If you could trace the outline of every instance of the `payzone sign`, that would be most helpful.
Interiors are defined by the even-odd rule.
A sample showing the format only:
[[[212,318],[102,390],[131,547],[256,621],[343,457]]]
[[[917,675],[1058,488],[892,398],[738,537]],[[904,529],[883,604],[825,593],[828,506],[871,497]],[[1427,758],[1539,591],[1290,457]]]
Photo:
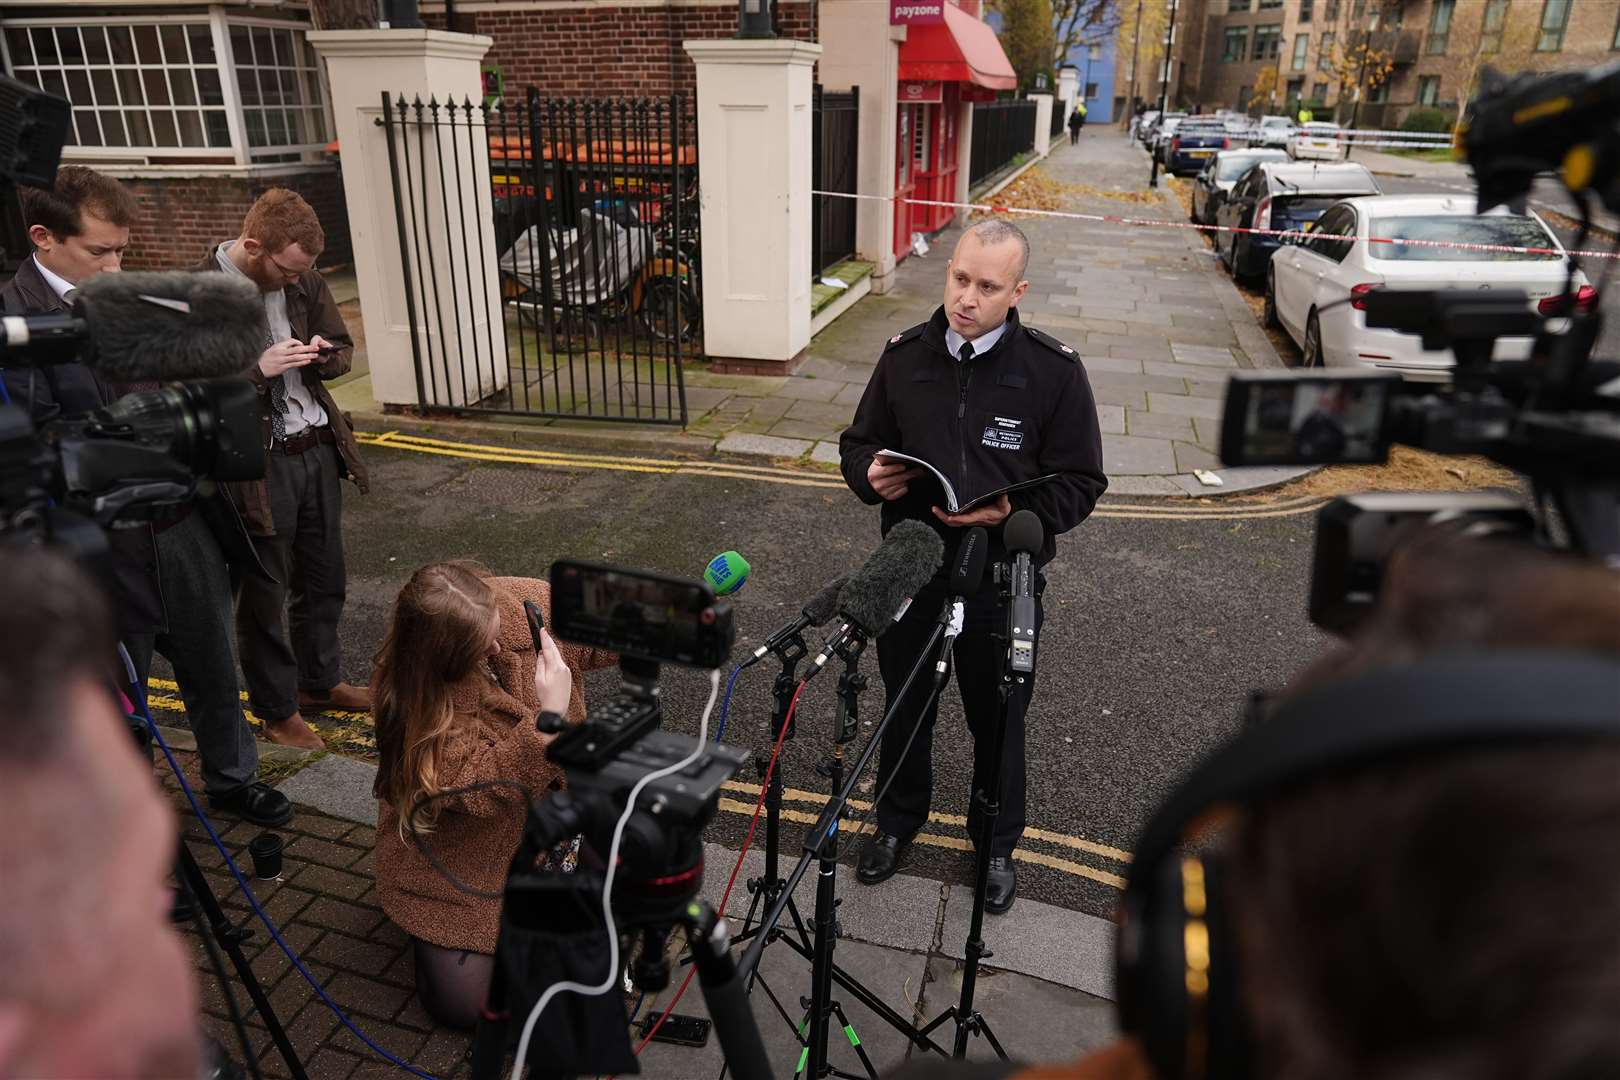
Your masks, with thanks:
[[[949,0],[890,0],[890,25],[912,25],[935,24],[944,22],[943,6]]]

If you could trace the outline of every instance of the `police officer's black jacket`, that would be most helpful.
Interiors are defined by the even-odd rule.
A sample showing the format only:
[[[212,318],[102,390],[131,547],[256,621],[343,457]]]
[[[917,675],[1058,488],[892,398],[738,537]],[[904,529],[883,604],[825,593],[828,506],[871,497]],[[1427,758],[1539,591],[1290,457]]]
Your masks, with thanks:
[[[963,502],[1010,484],[1052,473],[1055,479],[1009,495],[1013,510],[1028,509],[1039,515],[1046,538],[1037,562],[1043,566],[1055,554],[1055,537],[1085,520],[1106,488],[1097,411],[1088,379],[1076,353],[1048,334],[1021,324],[1016,308],[1009,311],[1006,328],[993,347],[964,364],[950,354],[946,341],[947,318],[941,306],[928,321],[890,338],[849,427],[840,436],[841,468],[847,484],[866,504],[882,504],[881,528],[885,535],[897,521],[916,518],[936,528],[945,540],[947,555],[954,550],[963,529],[948,527],[931,512],[946,501],[936,481],[925,473],[911,480],[906,496],[885,502],[870,486],[866,475],[874,455],[886,448],[926,459],[948,477]],[[999,528],[991,529],[991,559],[1004,558]]]

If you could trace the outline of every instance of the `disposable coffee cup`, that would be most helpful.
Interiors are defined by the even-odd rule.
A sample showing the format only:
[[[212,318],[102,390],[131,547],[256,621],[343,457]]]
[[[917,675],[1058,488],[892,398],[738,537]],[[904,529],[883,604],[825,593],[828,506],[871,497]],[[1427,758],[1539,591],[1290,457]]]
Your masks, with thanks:
[[[249,849],[256,877],[268,880],[276,879],[281,875],[283,867],[283,840],[278,834],[267,831],[261,833],[250,842]]]

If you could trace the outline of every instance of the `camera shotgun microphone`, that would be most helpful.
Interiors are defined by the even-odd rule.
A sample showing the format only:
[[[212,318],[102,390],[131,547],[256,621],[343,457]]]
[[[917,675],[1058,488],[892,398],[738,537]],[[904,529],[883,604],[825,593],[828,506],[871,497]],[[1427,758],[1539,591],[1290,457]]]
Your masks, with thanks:
[[[848,576],[841,576],[823,587],[804,605],[799,616],[772,632],[742,665],[746,669],[780,648],[808,628],[822,626],[832,619],[836,613],[839,594],[848,580]]]
[[[837,607],[843,623],[825,643],[805,681],[822,670],[828,659],[855,637],[875,638],[904,614],[916,592],[928,583],[943,562],[943,541],[934,529],[921,521],[907,520],[895,525],[874,554],[853,574],[840,592]]]
[[[1036,643],[1036,607],[1032,556],[1041,549],[1044,539],[1044,530],[1039,518],[1030,510],[1019,510],[1008,518],[1003,528],[1003,544],[1011,556],[1011,579],[1009,616],[1010,640],[1010,669],[1017,673],[1030,673],[1034,671]]]
[[[978,593],[981,587],[988,556],[988,533],[983,526],[974,526],[966,532],[960,542],[951,568],[950,595],[942,618],[947,620],[943,643],[936,666],[936,679],[942,683],[948,671],[951,645],[964,628],[966,599]]]
[[[115,382],[164,382],[246,375],[263,351],[269,336],[262,293],[244,277],[210,272],[134,272],[97,274],[76,291],[72,313],[0,317],[0,365],[67,362],[78,358],[105,379]]]

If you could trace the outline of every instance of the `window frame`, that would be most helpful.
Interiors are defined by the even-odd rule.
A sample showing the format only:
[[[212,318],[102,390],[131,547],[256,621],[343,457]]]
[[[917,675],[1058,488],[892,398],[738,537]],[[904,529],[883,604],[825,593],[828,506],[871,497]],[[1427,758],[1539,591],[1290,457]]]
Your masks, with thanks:
[[[1449,33],[1455,14],[1455,0],[1434,0],[1424,47],[1425,55],[1444,55],[1449,45]],[[1442,14],[1444,25],[1439,25],[1442,21]]]
[[[1482,14],[1481,35],[1479,50],[1482,55],[1493,55],[1500,52],[1504,36],[1508,14],[1511,9],[1511,0],[1485,0],[1485,6]],[[1499,12],[1494,28],[1490,25],[1492,11]],[[1620,24],[1617,24],[1617,33],[1620,33]]]
[[[70,141],[63,149],[63,161],[135,170],[224,171],[236,173],[256,169],[304,168],[318,163],[335,132],[330,89],[324,66],[316,56],[313,68],[238,64],[231,38],[231,28],[282,30],[293,34],[296,48],[309,48],[303,33],[311,28],[307,22],[235,14],[223,7],[213,6],[191,12],[7,18],[4,29],[29,32],[41,28],[78,30],[91,27],[154,27],[161,37],[162,28],[207,25],[214,56],[213,66],[192,61],[188,34],[187,65],[136,63],[135,70],[218,71],[222,105],[151,105],[144,94],[142,106],[117,104],[120,113],[147,112],[149,131],[151,110],[224,111],[229,141],[227,146],[206,146],[206,120],[203,146],[159,145],[90,146]],[[303,101],[292,108],[319,116],[322,136],[305,142],[251,146],[245,113],[267,106],[244,106],[239,78],[243,72],[260,70],[312,72],[321,98],[317,104]],[[14,78],[18,69],[7,34],[0,34],[0,62]],[[69,70],[65,64],[21,64],[31,74],[46,69]],[[103,110],[91,79],[92,102],[87,106],[74,102],[74,110]],[[119,64],[94,65],[85,62],[77,71],[122,70]],[[300,99],[307,97],[302,86],[297,89]]]
[[[1296,33],[1292,45],[1289,71],[1294,72],[1302,72],[1307,70],[1309,61],[1309,54],[1310,34],[1306,32]]]
[[[1250,56],[1251,62],[1272,59],[1280,59],[1280,45],[1282,37],[1282,23],[1255,25]],[[1265,45],[1269,41],[1269,50]]]
[[[1251,29],[1248,25],[1224,28],[1223,42],[1222,63],[1240,63],[1247,62],[1250,49]],[[1231,48],[1235,40],[1239,48],[1234,55]]]
[[[1420,107],[1429,108],[1439,108],[1439,89],[1442,77],[1438,74],[1426,74],[1418,76],[1417,85],[1417,102]],[[1433,89],[1433,94],[1425,101],[1425,89]]]
[[[1299,0],[1299,9],[1296,19],[1296,23],[1308,23],[1312,21],[1314,14],[1314,0]]]
[[[1572,6],[1569,0],[1544,0],[1541,17],[1538,23],[1538,37],[1533,51],[1538,53],[1563,51],[1564,40],[1568,27]],[[1558,9],[1562,14],[1561,20],[1555,29],[1549,27],[1547,21],[1548,13]],[[1557,34],[1552,44],[1548,44],[1550,34]]]
[[[1301,246],[1302,250],[1309,252],[1336,264],[1342,263],[1353,247],[1357,234],[1358,217],[1352,208],[1339,204],[1329,208],[1311,229],[1311,236]],[[1328,247],[1337,247],[1338,255],[1328,253]],[[1339,218],[1336,222],[1332,216],[1339,212]],[[1330,245],[1329,241],[1339,241]]]

